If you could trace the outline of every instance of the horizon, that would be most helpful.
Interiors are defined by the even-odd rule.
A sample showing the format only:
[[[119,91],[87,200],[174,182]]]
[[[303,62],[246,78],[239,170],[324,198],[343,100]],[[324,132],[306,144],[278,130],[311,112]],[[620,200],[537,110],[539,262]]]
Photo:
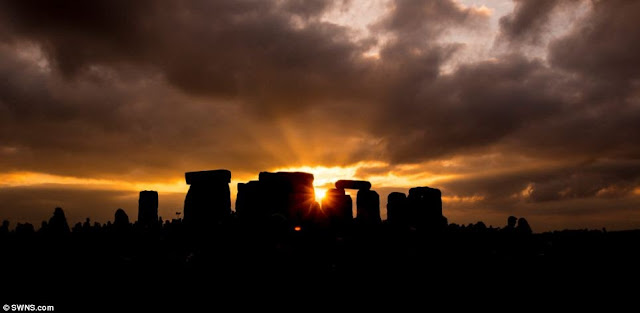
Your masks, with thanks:
[[[188,187],[182,174],[189,171],[225,168],[232,171],[231,200],[234,209],[238,183],[254,180],[260,171],[300,171],[315,174],[315,189],[325,190],[339,179],[369,180],[380,194],[381,214],[385,219],[387,194],[422,185],[442,189],[443,212],[450,222],[465,225],[480,221],[498,228],[504,225],[508,216],[526,217],[535,232],[566,229],[640,230],[640,61],[636,54],[640,40],[640,1],[536,0],[336,1],[321,0],[235,1],[97,1],[85,3],[64,0],[47,2],[25,0],[0,3],[0,126],[0,219],[35,225],[49,218],[55,207],[63,208],[71,225],[88,218],[105,224],[119,207],[135,217],[139,190],[159,191],[159,215],[169,220],[182,211]]]
[[[56,206],[46,212],[42,211],[38,214],[45,214],[41,220],[36,216],[29,219],[16,220],[4,219],[11,222],[9,229],[14,229],[18,223],[28,223],[33,225],[37,231],[40,227],[40,222],[47,221],[47,216],[51,216],[54,208],[62,208],[70,225],[81,224],[88,218],[93,223],[105,224],[114,220],[115,211],[122,209],[129,215],[132,223],[137,222],[134,218],[137,214],[139,209],[139,197],[141,192],[146,191],[158,192],[158,217],[165,221],[182,220],[184,211],[183,209],[186,192],[189,188],[189,184],[185,183],[186,189],[183,193],[174,191],[164,192],[148,189],[136,191],[121,197],[127,199],[120,203],[126,203],[126,205],[97,211],[97,217],[88,215],[83,216],[86,212],[87,207],[73,208],[69,209],[60,206]],[[461,201],[442,194],[443,215],[449,218],[448,223],[463,226],[471,226],[481,222],[490,228],[500,229],[506,225],[507,218],[511,215],[485,216],[486,220],[481,217],[476,220],[465,221],[451,220],[451,214],[447,215],[446,204],[452,201]],[[316,203],[320,204],[325,198],[326,191],[331,188],[336,188],[336,182],[341,179],[357,179],[346,177],[340,177],[331,182],[321,178],[319,183],[315,178],[315,174],[303,171],[309,167],[302,167],[297,169],[266,171],[273,173],[306,173],[314,175],[314,190]],[[372,184],[372,190],[379,191],[380,199],[380,215],[383,221],[388,220],[387,199],[390,193],[398,192],[408,195],[409,189],[416,187],[435,187],[433,186],[414,186],[390,188],[376,188],[376,184]],[[258,180],[258,175],[248,180],[241,182],[232,176],[231,183],[229,184],[230,194],[231,211],[237,213],[236,206],[238,184]],[[607,229],[606,227],[553,228],[551,224],[542,224],[537,227],[533,224],[533,233],[540,233],[565,230],[580,230],[584,229],[597,230]],[[346,190],[346,194],[353,199],[351,210],[354,218],[357,214],[356,199],[357,190]],[[172,206],[163,205],[163,200],[168,195]],[[633,228],[608,229],[615,231],[636,230]],[[86,192],[96,191],[87,188]],[[533,221],[537,220],[534,215]],[[527,216],[516,216],[527,218]]]

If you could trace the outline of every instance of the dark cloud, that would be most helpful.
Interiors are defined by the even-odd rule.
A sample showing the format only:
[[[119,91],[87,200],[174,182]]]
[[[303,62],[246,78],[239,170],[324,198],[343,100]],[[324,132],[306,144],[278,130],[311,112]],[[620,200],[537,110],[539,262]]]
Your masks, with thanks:
[[[532,202],[541,202],[564,199],[600,197],[608,198],[615,197],[623,197],[632,193],[634,188],[640,184],[640,161],[621,160],[603,160],[574,164],[561,163],[551,164],[540,164],[501,172],[499,167],[494,168],[498,171],[491,171],[475,176],[471,175],[462,180],[441,183],[444,188],[452,194],[468,197],[479,196],[490,202],[511,198]]]
[[[64,75],[70,78],[95,65],[143,67],[159,72],[171,83],[190,93],[228,98],[235,97],[245,98],[257,106],[268,106],[268,110],[282,107],[291,110],[330,95],[347,99],[364,68],[357,56],[368,47],[350,41],[346,29],[312,19],[329,6],[327,1],[312,1],[303,5],[296,1],[285,1],[281,6],[275,1],[246,1],[196,1],[192,2],[164,1],[100,1],[93,3],[78,3],[74,1],[61,1],[42,3],[35,1],[8,1],[3,6],[6,27],[14,31],[16,40],[24,39],[37,41]],[[300,26],[291,18],[300,14],[307,20]]]
[[[537,44],[540,43],[542,33],[548,30],[549,26],[548,24],[552,11],[559,5],[566,1],[552,0],[515,0],[515,6],[512,13],[502,17],[499,21],[501,29],[501,39],[508,42]]]
[[[398,40],[420,40],[419,44],[429,40],[432,40],[455,27],[468,27],[481,25],[486,22],[487,16],[483,13],[474,8],[460,6],[458,3],[448,0],[424,1],[416,0],[409,0],[405,1],[395,1],[391,12],[378,23],[373,28],[395,33]]]
[[[440,76],[434,83],[423,85],[405,105],[404,110],[399,110],[382,130],[387,137],[391,159],[397,162],[415,162],[462,152],[472,152],[478,148],[484,149],[528,124],[564,110],[562,99],[555,87],[558,80],[539,60],[530,60],[518,55],[510,55],[496,61],[486,61],[460,67],[455,74]]]
[[[290,0],[282,2],[281,7],[288,12],[298,15],[305,19],[309,19],[318,16],[334,5],[340,1],[322,0]],[[344,6],[348,0],[342,0]]]
[[[501,18],[496,40],[506,44],[506,52],[487,59],[457,59],[469,47],[463,42],[479,32],[489,32],[490,18],[486,10],[464,6],[455,1],[394,1],[385,15],[370,25],[368,38],[357,37],[351,28],[324,21],[324,14],[350,1],[87,1],[3,1],[0,6],[0,161],[3,172],[24,171],[136,181],[170,181],[185,171],[207,168],[232,168],[235,177],[246,177],[265,169],[305,165],[348,165],[363,161],[383,161],[390,166],[362,168],[357,175],[420,175],[402,166],[411,163],[418,170],[441,175],[456,174],[457,178],[441,183],[449,197],[485,197],[476,203],[484,214],[498,214],[490,206],[517,211],[532,204],[548,207],[570,202],[586,209],[583,199],[593,199],[594,203],[630,203],[640,182],[636,164],[640,154],[636,136],[640,131],[640,107],[638,50],[640,7],[633,1],[593,1],[582,19],[564,19],[572,25],[554,39],[545,36],[554,26],[551,20],[579,1],[516,1],[513,12]],[[470,204],[463,201],[451,208],[456,219],[470,210]],[[543,49],[545,53],[534,58],[525,52],[530,47]],[[448,160],[462,160],[465,165],[446,166]],[[525,189],[528,196],[514,200]]]
[[[639,49],[640,35],[638,24],[640,17],[640,3],[635,1],[613,0],[611,1],[594,1],[592,10],[579,24],[574,27],[568,35],[552,42],[549,51],[549,59],[553,65],[584,76],[587,79],[604,80],[599,82],[607,87],[630,87],[637,91],[637,80],[640,75],[640,62],[635,51]],[[612,92],[621,92],[618,88]]]

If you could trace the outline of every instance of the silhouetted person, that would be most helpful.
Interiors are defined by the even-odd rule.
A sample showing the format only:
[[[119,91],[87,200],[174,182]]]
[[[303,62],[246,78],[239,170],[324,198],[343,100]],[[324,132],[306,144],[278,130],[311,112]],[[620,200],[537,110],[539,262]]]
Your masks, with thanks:
[[[16,226],[15,233],[19,235],[29,235],[34,233],[34,228],[32,224],[28,223],[23,223],[25,224],[19,223]]]
[[[90,218],[86,218],[86,219],[82,226],[83,230],[87,232],[91,230],[91,227]]]
[[[54,211],[53,215],[50,219],[48,225],[49,232],[58,234],[65,233],[69,233],[70,231],[64,212],[61,207],[57,207]]]
[[[43,233],[48,231],[48,225],[47,221],[42,221],[41,224],[41,226],[39,230],[37,231],[39,232],[43,232]]]
[[[130,226],[129,218],[125,211],[121,208],[119,208],[115,213],[114,223],[113,224],[113,228],[120,231],[124,230],[128,230]]]
[[[480,221],[474,225],[474,229],[477,231],[486,231],[487,229],[486,224],[484,222]]]
[[[517,222],[516,231],[521,234],[532,234],[532,230],[529,224],[525,218],[519,218]]]
[[[10,224],[8,220],[3,220],[2,225],[0,228],[0,235],[8,234],[9,230],[9,224]]]
[[[517,218],[514,216],[509,216],[507,220],[507,225],[506,227],[502,229],[502,231],[507,232],[511,232],[515,231],[516,224],[517,222]]]
[[[81,222],[77,222],[72,229],[72,232],[77,233],[83,232],[82,222],[81,224]]]

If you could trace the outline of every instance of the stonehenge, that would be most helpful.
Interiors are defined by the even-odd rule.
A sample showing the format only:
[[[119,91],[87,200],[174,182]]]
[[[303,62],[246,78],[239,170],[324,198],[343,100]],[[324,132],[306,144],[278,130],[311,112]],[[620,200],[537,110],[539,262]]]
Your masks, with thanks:
[[[186,181],[190,186],[184,202],[184,223],[196,226],[210,225],[220,221],[231,214],[231,205],[229,184],[231,179],[231,172],[223,169],[215,170],[184,173]]]
[[[441,190],[428,187],[416,187],[410,189],[408,197],[403,193],[395,192],[389,194],[387,206],[388,220],[391,225],[404,227],[409,226],[419,229],[429,231],[439,230],[446,225],[446,219],[442,214]]]
[[[311,225],[315,227],[326,227],[341,228],[355,221],[359,225],[376,225],[382,222],[380,208],[380,196],[372,188],[371,182],[360,180],[339,180],[335,182],[335,187],[328,190],[320,206],[315,199],[314,178],[313,174],[301,172],[260,172],[257,180],[237,184],[238,190],[235,206],[236,214],[242,221],[256,223],[275,221],[285,221],[291,226]],[[199,225],[210,224],[220,221],[231,214],[230,189],[231,173],[227,170],[216,170],[185,173],[185,178],[190,187],[185,199],[184,210],[184,218],[185,224]],[[446,219],[442,214],[441,193],[439,189],[427,187],[410,188],[408,195],[398,192],[393,192],[388,195],[387,201],[388,223],[395,226],[408,227],[425,230],[437,230],[446,225]],[[143,224],[157,220],[157,210],[158,206],[157,193],[153,191],[142,191],[140,195],[138,220]],[[353,204],[351,196],[345,193],[345,189],[357,189],[355,220],[352,210]]]
[[[370,190],[371,186],[371,183],[367,181],[357,180],[339,180],[335,183],[336,189],[333,193],[344,194],[344,189],[356,189],[358,190],[356,202],[357,210],[356,221],[361,224],[376,224],[381,222],[379,200],[379,196],[377,192]],[[351,203],[351,199],[349,196],[349,203]],[[351,218],[353,218],[351,213]]]
[[[349,189],[366,190],[370,190],[371,188],[371,183],[367,181],[357,180],[338,180],[335,184],[336,188],[339,189]]]
[[[407,198],[405,194],[400,192],[393,192],[388,195],[387,212],[387,219],[390,223],[398,225],[408,225],[409,221],[408,209],[407,204]]]
[[[145,226],[152,226],[158,222],[158,195],[157,191],[146,191],[140,191],[139,197],[138,214],[138,223]]]
[[[325,197],[322,202],[322,208],[323,212],[328,218],[331,225],[344,226],[351,222],[353,220],[352,203],[351,195],[346,195],[344,189],[338,189],[336,188],[328,190]]]
[[[377,224],[381,222],[380,209],[380,203],[379,196],[377,192],[372,190],[360,189],[357,194],[357,212],[356,221],[362,224]]]
[[[407,203],[409,210],[410,217],[415,226],[422,228],[433,229],[439,227],[441,224],[443,219],[442,210],[441,191],[438,189],[427,187],[416,187],[410,189],[407,199]]]
[[[315,193],[313,185],[314,178],[313,174],[301,172],[260,172],[258,181],[253,181],[238,184],[238,195],[236,201],[236,211],[239,217],[246,220],[255,221],[276,216],[280,216],[285,218],[294,224],[298,224],[310,219],[315,212],[314,208],[318,207],[315,197]]]

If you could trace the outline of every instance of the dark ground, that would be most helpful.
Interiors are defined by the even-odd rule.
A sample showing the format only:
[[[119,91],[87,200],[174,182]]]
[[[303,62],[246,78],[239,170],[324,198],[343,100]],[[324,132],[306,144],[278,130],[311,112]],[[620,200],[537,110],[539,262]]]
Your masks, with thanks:
[[[297,231],[286,225],[261,226],[240,224],[233,220],[200,232],[190,231],[179,222],[155,228],[99,229],[93,228],[67,233],[3,233],[0,239],[3,292],[1,298],[4,303],[54,304],[58,312],[69,310],[92,311],[97,307],[107,310],[134,309],[191,309],[253,306],[310,309],[317,307],[352,306],[356,308],[407,305],[419,309],[438,303],[453,307],[479,304],[485,301],[496,303],[514,301],[530,307],[547,303],[582,304],[616,298],[611,304],[635,298],[638,292],[640,231],[609,232],[601,231],[564,231],[531,235],[493,229],[451,228],[438,232],[420,232],[410,229],[397,229],[388,224],[373,226],[355,226],[338,231],[304,229]]]

